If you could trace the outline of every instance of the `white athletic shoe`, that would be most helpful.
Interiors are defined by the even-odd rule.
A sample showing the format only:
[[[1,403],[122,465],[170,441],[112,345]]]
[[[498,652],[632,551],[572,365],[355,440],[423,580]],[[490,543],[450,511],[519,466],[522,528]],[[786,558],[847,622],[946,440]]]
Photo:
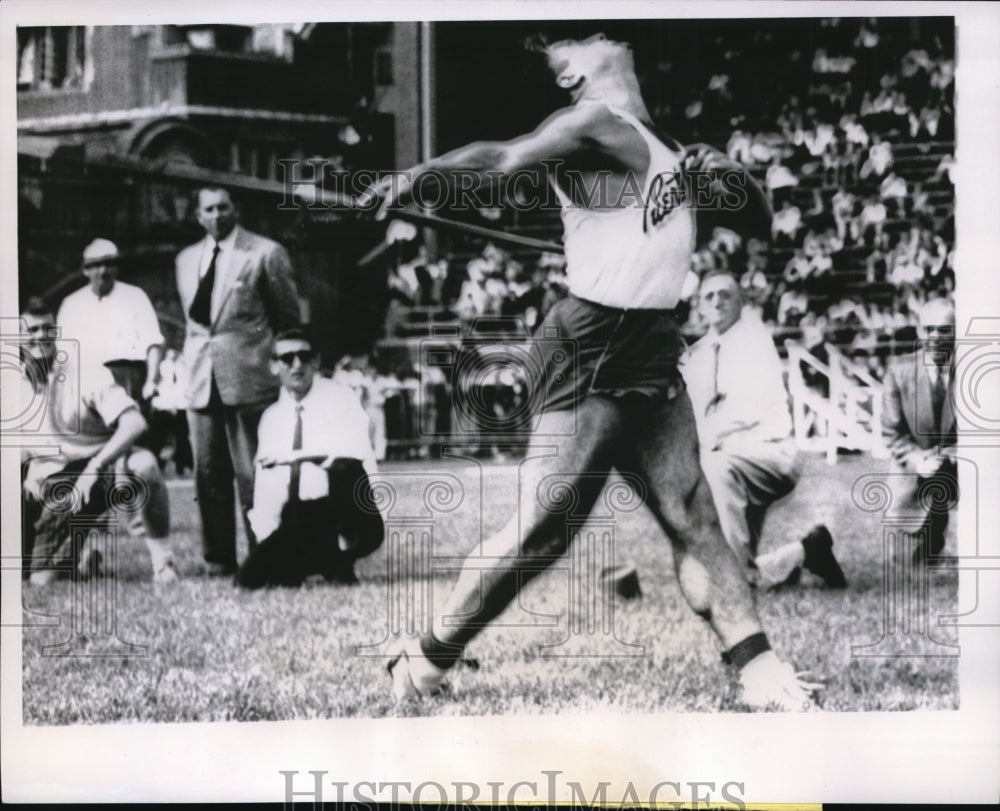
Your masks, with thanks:
[[[418,698],[441,695],[446,688],[444,681],[447,671],[436,666],[429,661],[420,649],[418,638],[414,637],[403,642],[398,653],[391,659],[387,666],[393,685],[393,692],[396,700],[401,702]]]
[[[768,651],[755,658],[743,668],[740,674],[742,689],[742,701],[751,708],[757,710],[775,710],[793,712],[802,712],[811,710],[816,708],[811,694],[823,684],[804,681],[803,674],[797,674],[789,664],[780,661],[772,651]]]

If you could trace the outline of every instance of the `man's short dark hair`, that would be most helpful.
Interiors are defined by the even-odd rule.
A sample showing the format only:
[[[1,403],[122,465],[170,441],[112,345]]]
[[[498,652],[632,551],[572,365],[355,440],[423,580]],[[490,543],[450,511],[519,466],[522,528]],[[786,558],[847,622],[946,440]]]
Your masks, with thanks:
[[[29,315],[36,317],[50,316],[54,319],[55,313],[53,308],[47,304],[43,298],[39,296],[31,296],[28,300],[22,314]]]
[[[196,207],[200,206],[200,196],[203,191],[225,192],[235,208],[240,208],[240,201],[236,192],[231,188],[218,184],[206,183],[195,187],[193,196]]]
[[[298,326],[287,328],[280,331],[275,335],[272,346],[276,346],[279,341],[296,340],[308,343],[312,348],[312,342],[307,329],[303,326]]]

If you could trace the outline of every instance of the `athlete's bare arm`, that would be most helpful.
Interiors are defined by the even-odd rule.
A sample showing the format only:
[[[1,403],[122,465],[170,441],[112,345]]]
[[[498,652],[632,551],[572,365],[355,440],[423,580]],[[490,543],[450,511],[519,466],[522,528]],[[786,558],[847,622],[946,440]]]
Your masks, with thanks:
[[[724,199],[728,196],[741,201],[738,207],[716,206],[699,201],[698,225],[700,234],[709,234],[713,226],[720,225],[731,229],[746,237],[770,238],[773,213],[766,194],[748,170],[722,152],[706,144],[696,143],[685,147],[685,169],[691,181],[695,172],[706,172],[715,174],[735,172],[742,192],[734,194],[731,185],[724,183],[714,189],[715,193]]]
[[[368,190],[361,204],[377,198],[383,200],[375,218],[383,219],[390,209],[400,207],[409,201],[413,185],[421,175],[436,171],[436,178],[447,182],[449,172],[455,170],[471,171],[478,174],[480,185],[488,180],[488,173],[510,174],[520,170],[539,166],[544,161],[570,159],[588,153],[594,156],[605,156],[606,171],[619,174],[632,168],[644,174],[649,158],[644,142],[633,130],[600,106],[581,105],[562,109],[550,116],[533,132],[508,141],[476,142],[459,148],[405,171],[385,178]]]

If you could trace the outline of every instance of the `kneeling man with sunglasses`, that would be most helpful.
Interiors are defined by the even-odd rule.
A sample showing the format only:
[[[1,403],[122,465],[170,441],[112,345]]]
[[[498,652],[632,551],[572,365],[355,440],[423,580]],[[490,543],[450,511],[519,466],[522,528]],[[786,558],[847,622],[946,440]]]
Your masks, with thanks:
[[[370,438],[369,419],[354,390],[317,375],[318,361],[306,331],[297,328],[280,332],[275,338],[270,368],[282,384],[278,400],[263,413],[258,429],[258,449],[255,463],[254,506],[249,515],[252,528],[261,541],[236,573],[236,584],[249,589],[270,585],[296,586],[312,575],[322,575],[328,582],[355,583],[354,561],[373,552],[384,540],[384,523],[375,506],[367,474],[375,471],[375,455]]]

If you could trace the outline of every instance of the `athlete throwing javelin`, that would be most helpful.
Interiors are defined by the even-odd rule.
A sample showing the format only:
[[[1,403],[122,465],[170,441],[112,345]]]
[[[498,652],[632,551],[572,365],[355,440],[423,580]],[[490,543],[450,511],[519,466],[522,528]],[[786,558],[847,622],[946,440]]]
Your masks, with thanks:
[[[549,117],[532,133],[507,142],[479,142],[455,150],[381,182],[367,193],[381,200],[379,218],[411,199],[410,191],[423,173],[445,176],[452,170],[510,173],[544,164],[562,209],[569,297],[554,306],[538,329],[575,342],[577,374],[572,373],[573,360],[538,343],[546,364],[541,411],[521,473],[518,512],[464,567],[446,604],[425,637],[405,639],[388,665],[397,699],[438,693],[446,675],[472,638],[507,607],[522,587],[567,548],[566,515],[539,495],[553,476],[573,487],[578,509],[590,511],[613,467],[640,480],[646,503],[672,545],[674,563],[683,594],[693,610],[711,624],[725,651],[723,658],[739,669],[744,703],[754,708],[807,709],[816,685],[804,681],[771,650],[738,562],[723,537],[710,491],[699,466],[697,439],[692,409],[676,366],[684,343],[673,315],[695,242],[695,211],[684,185],[686,173],[739,168],[722,154],[705,146],[683,148],[654,136],[650,115],[641,96],[630,47],[600,34],[583,40],[565,40],[542,46],[558,86],[570,92],[572,104]],[[758,186],[746,177],[744,216],[768,223],[771,214]],[[557,164],[580,171],[578,188],[560,186]],[[583,189],[601,189],[599,196],[578,193]],[[638,182],[642,195],[627,193]]]

